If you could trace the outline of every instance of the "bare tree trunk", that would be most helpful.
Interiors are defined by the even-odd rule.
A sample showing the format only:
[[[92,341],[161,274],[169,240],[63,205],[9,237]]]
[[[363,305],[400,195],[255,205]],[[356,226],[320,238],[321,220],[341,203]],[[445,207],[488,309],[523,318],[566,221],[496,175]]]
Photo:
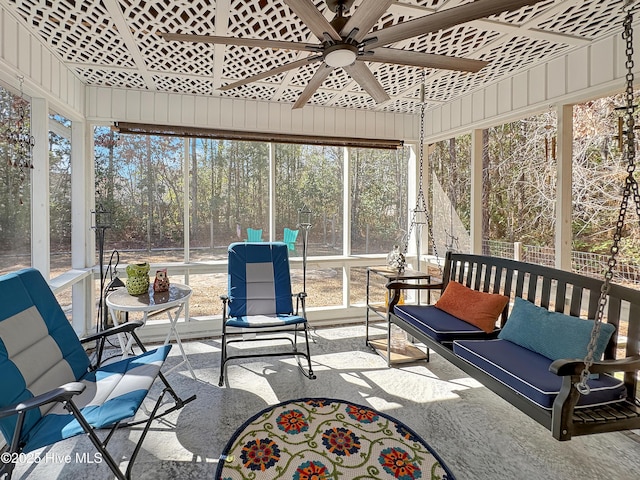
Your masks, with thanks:
[[[147,251],[151,251],[151,245],[153,222],[153,214],[154,198],[153,200],[154,182],[153,178],[154,170],[152,169],[151,152],[151,138],[148,134],[146,137],[146,153],[147,175]]]
[[[196,151],[196,145],[197,141],[194,137],[189,139],[191,150],[191,162],[192,166],[191,183],[191,196],[192,200],[191,205],[191,236],[192,240],[198,240],[199,225],[198,192],[198,165]],[[186,197],[184,201],[189,201]]]
[[[491,187],[490,178],[490,161],[488,145],[489,145],[489,130],[485,128],[482,132],[482,214],[481,236],[483,240],[488,238],[490,231],[489,200]],[[490,254],[487,243],[483,242],[482,252],[485,256]]]
[[[114,154],[115,144],[114,131],[110,129],[109,134],[108,148],[109,152],[108,158],[107,177],[106,181],[107,187],[106,197],[109,207],[107,208],[112,208],[113,203],[114,199],[114,184],[115,180],[114,167]]]
[[[450,181],[449,186],[449,199],[451,207],[453,211],[457,211],[457,201],[455,193],[455,185],[458,183],[457,166],[456,140],[454,136],[453,138],[449,139],[449,153],[450,157],[449,176]]]

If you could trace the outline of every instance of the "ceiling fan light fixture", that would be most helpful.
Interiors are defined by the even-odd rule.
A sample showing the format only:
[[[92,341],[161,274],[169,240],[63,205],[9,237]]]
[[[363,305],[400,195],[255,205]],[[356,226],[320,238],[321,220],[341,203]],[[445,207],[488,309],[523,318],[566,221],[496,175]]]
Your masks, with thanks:
[[[335,68],[348,66],[354,63],[357,57],[358,51],[356,46],[344,43],[342,44],[336,44],[325,49],[323,56],[324,62],[328,65]]]

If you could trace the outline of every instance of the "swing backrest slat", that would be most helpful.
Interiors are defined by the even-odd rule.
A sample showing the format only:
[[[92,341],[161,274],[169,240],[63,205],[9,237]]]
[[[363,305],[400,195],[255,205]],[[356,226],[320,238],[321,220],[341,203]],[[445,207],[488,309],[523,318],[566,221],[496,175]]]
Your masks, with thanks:
[[[603,280],[590,277],[545,266],[501,258],[448,252],[443,279],[445,285],[451,279],[476,290],[507,295],[511,298],[520,297],[546,309],[586,319],[595,319]],[[604,321],[615,326],[616,330],[605,352],[604,359],[614,359],[639,354],[640,336],[640,291],[617,284],[611,284]],[[512,301],[503,314],[501,324],[507,321]]]

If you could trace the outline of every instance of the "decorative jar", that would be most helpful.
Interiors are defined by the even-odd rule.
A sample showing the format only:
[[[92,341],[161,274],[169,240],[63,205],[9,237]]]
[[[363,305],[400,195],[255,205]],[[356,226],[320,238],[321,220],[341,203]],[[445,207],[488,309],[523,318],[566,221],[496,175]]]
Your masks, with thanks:
[[[149,274],[150,266],[148,262],[131,263],[126,267],[127,279],[126,286],[127,290],[130,295],[140,295],[148,292],[149,286],[150,285]]]
[[[404,254],[400,250],[399,245],[394,245],[392,250],[387,256],[387,263],[389,266],[398,270],[398,272],[403,272],[406,266],[406,260]]]
[[[168,292],[170,284],[169,281],[166,268],[156,270],[156,275],[153,286],[154,292]]]

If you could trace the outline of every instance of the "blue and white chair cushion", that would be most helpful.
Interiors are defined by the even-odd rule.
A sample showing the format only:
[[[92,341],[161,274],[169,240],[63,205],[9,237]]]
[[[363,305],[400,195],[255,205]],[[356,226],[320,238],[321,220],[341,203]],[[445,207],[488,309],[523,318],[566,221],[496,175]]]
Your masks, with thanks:
[[[84,417],[93,428],[103,428],[110,427],[121,421],[134,416],[144,400],[169,352],[171,345],[167,345],[138,356],[127,358],[87,374],[80,380],[86,387],[83,393],[74,398],[74,402],[80,409]],[[84,433],[82,426],[60,403],[56,403],[40,420],[27,436],[24,451],[29,451]]]
[[[288,255],[288,246],[284,242],[242,243],[238,242],[230,245],[228,249],[228,295],[223,297],[223,329],[220,385],[223,384],[225,366],[228,361],[232,359],[277,355],[272,353],[227,356],[227,344],[240,340],[232,338],[233,332],[227,328],[243,329],[242,331],[267,329],[271,332],[294,332],[293,350],[283,355],[305,356],[308,362],[308,370],[304,373],[311,378],[315,378],[311,368],[306,317],[304,310],[304,294],[298,294],[297,298],[302,307],[302,312],[294,311]],[[298,332],[304,332],[307,353],[297,351],[295,338]]]

